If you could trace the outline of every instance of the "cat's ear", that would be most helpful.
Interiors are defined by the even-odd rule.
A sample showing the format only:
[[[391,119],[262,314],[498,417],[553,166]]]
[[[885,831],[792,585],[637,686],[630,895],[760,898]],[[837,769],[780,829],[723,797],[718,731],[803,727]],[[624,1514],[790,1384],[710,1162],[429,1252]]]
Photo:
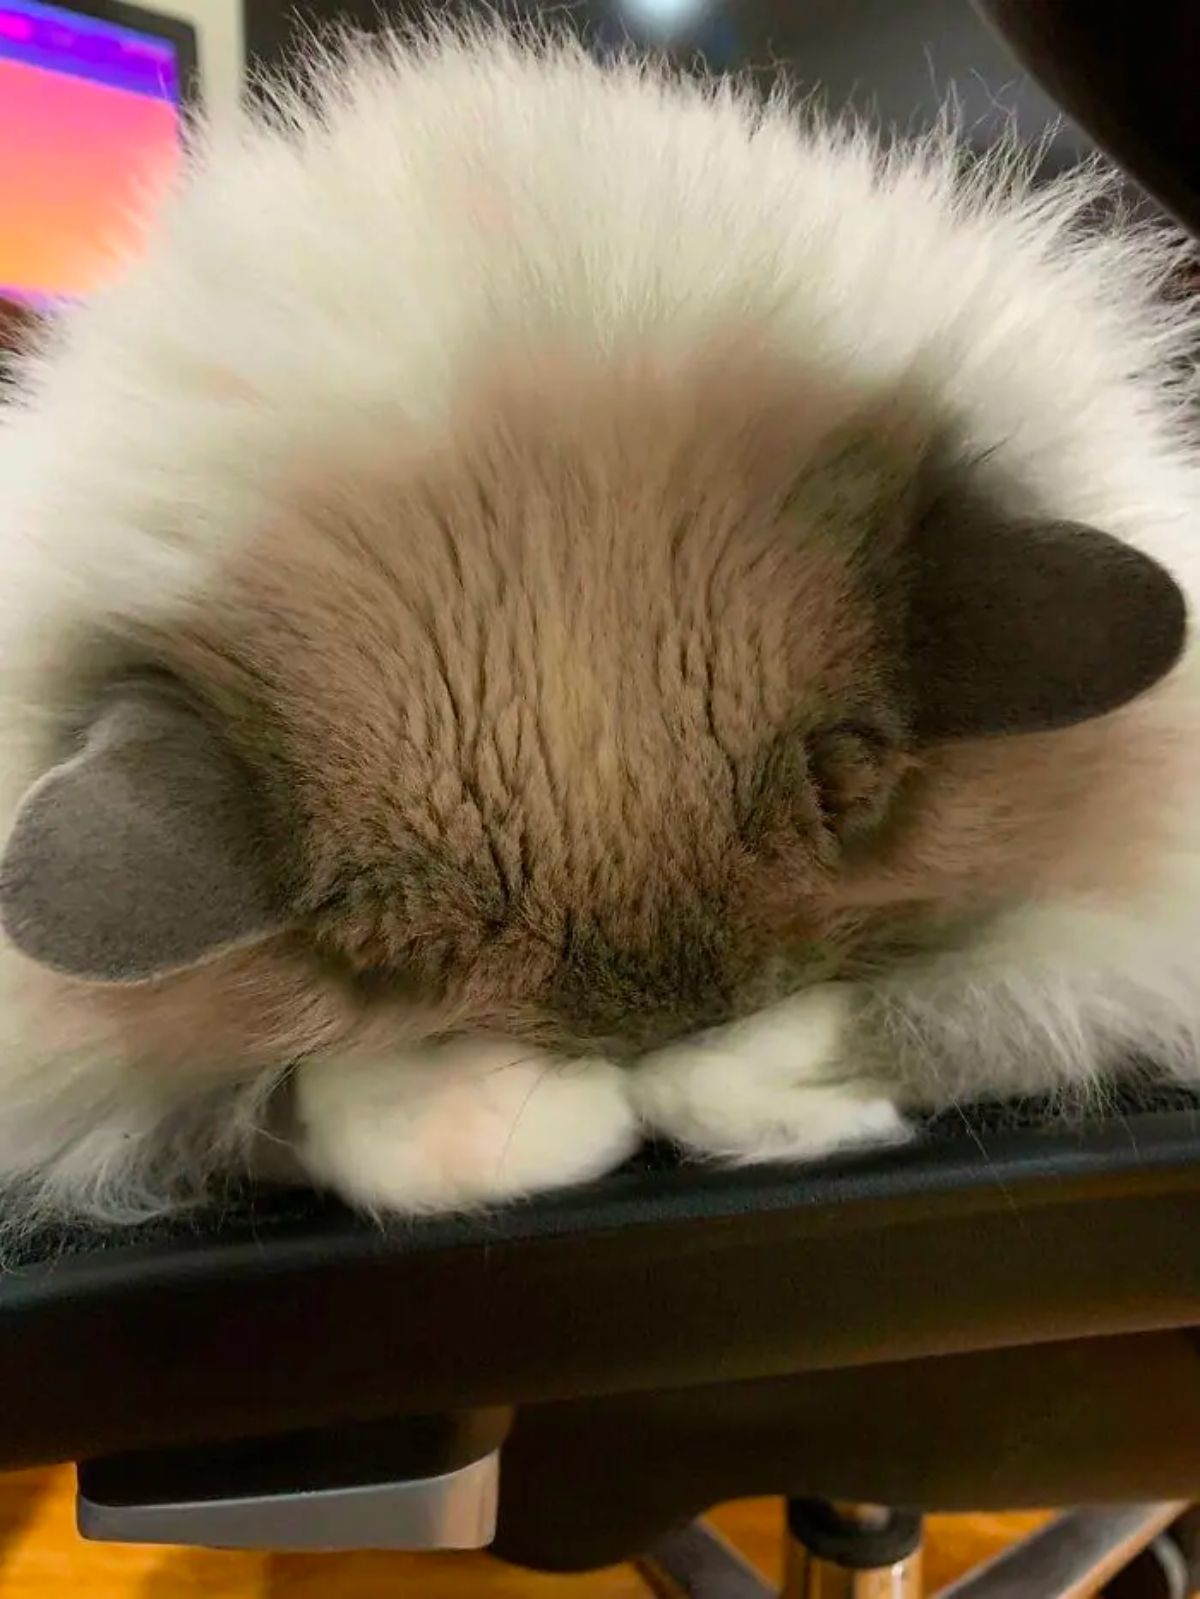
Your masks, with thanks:
[[[99,708],[80,751],[46,774],[24,797],[0,864],[0,921],[14,945],[32,959],[59,972],[97,982],[130,983],[189,967],[225,949],[261,940],[287,923],[283,901],[264,839],[256,796],[246,774],[192,705],[173,688],[143,684],[115,690]]]
[[[1063,521],[1011,521],[973,495],[948,495],[916,523],[908,550],[909,600],[906,654],[915,694],[915,731],[928,740],[1055,730],[1085,722],[1121,707],[1155,685],[1178,662],[1187,638],[1187,605],[1177,583],[1158,562],[1094,527]]]

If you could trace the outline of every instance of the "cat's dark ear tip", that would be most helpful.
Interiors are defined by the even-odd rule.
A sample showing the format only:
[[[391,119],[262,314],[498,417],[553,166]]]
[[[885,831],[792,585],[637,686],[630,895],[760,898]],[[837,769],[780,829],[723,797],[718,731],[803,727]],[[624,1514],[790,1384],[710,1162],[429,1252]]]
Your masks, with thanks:
[[[0,926],[11,945],[29,959],[59,974],[97,983],[132,984],[168,975],[280,933],[289,919],[264,841],[256,794],[245,772],[191,707],[175,693],[139,689],[102,701],[84,746],[33,784],[20,804],[0,854]]]
[[[1155,557],[1088,530],[1093,541],[1102,536],[1113,553],[1109,594],[1095,594],[1097,620],[1105,631],[1107,662],[1099,660],[1093,675],[1094,715],[1116,710],[1142,696],[1171,674],[1186,652],[1192,627],[1188,599],[1175,577]]]
[[[1182,588],[1172,574],[1156,560],[1143,556],[1139,560],[1137,581],[1142,588],[1141,603],[1131,608],[1129,645],[1140,671],[1141,685],[1135,692],[1145,692],[1172,672],[1184,656],[1191,634],[1192,625],[1191,608]],[[1147,625],[1138,627],[1139,619]]]
[[[1059,731],[1112,713],[1147,693],[1176,668],[1188,644],[1189,604],[1175,577],[1155,557],[1089,525],[1068,521],[1006,523],[975,511],[922,530],[920,579],[912,600],[910,651],[917,687],[917,735],[928,740]]]

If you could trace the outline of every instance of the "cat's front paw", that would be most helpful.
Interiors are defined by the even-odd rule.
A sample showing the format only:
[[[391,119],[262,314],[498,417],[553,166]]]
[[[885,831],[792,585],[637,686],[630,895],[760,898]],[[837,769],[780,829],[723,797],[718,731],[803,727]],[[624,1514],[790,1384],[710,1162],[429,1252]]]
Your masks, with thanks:
[[[697,1153],[737,1163],[809,1160],[843,1149],[904,1142],[912,1131],[887,1089],[875,1080],[854,1074],[844,1056],[850,1001],[845,987],[824,984],[734,1026],[661,1052],[633,1074],[633,1100],[646,1126]]]
[[[628,1097],[626,1075],[605,1060],[560,1060],[515,1044],[478,1039],[380,1059],[311,1061],[300,1068],[295,1085],[299,1158],[311,1177],[359,1208],[375,1212],[429,1212],[487,1203],[585,1181],[617,1166],[637,1145],[640,1130]]]

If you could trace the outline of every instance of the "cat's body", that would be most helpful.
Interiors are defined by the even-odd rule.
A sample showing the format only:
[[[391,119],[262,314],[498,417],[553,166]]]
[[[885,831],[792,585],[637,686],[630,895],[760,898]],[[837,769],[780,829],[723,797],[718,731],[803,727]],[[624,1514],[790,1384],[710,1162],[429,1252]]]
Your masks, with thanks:
[[[295,1146],[308,1173],[371,1208],[423,1209],[525,1193],[611,1167],[647,1128],[727,1159],[792,1158],[904,1134],[906,1110],[960,1098],[1085,1087],[1135,1054],[1200,1077],[1200,659],[1192,646],[1172,672],[1178,619],[1157,567],[1200,601],[1200,470],[1178,363],[1190,316],[1156,297],[1172,248],[1140,235],[1077,236],[1090,179],[1030,198],[1013,170],[960,179],[949,143],[884,158],[865,138],[799,126],[789,110],[488,37],[361,61],[301,126],[222,133],[144,264],[66,324],[0,431],[2,814],[6,919],[16,942],[0,949],[0,1179],[21,1190],[20,1213],[137,1214],[188,1198],[253,1157],[276,1084],[292,1069]],[[1061,520],[1091,525],[1152,558],[1060,620],[1071,637],[1110,623],[1116,665],[1014,632],[981,649],[993,681],[965,692],[976,597],[955,590],[955,554]],[[940,609],[969,619],[958,656],[925,638]],[[1035,629],[1059,614],[1031,593]],[[1039,699],[1043,654],[1059,688]]]

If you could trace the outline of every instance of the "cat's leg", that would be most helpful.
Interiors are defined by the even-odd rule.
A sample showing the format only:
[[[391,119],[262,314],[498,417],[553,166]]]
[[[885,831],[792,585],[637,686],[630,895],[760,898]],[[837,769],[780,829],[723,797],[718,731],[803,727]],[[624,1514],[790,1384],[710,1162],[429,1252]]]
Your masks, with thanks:
[[[883,1077],[872,1075],[856,1057],[854,1039],[860,996],[853,984],[821,984],[738,1024],[660,1051],[632,1073],[632,1098],[648,1129],[667,1136],[696,1153],[742,1163],[812,1159],[840,1149],[905,1141],[911,1130],[897,1106],[898,1094]]]
[[[1002,916],[964,946],[906,964],[871,985],[821,984],[737,1025],[654,1055],[634,1076],[633,1098],[646,1123],[697,1152],[736,1161],[809,1159],[844,1147],[900,1140],[907,1132],[901,1109],[935,1110],[977,1100],[1048,1094],[1079,1102],[1131,1063],[1143,1071],[1142,1061],[1177,1079],[1200,1081],[1200,970],[1193,953],[1200,943],[1200,926],[1165,911],[1064,903],[1025,906]]]
[[[1051,1094],[1077,1106],[1105,1093],[1105,1085],[1130,1070],[1190,1081],[1200,1080],[1200,908],[1192,870],[1180,863],[1178,891],[1124,904],[1071,901],[1030,903],[999,916],[961,947],[909,964],[874,984],[857,1020],[857,1052],[885,1061],[889,1077],[903,1083],[905,1102],[933,1109],[984,1098],[1005,1099]]]
[[[301,1066],[295,1080],[298,1155],[309,1175],[355,1205],[371,1211],[425,1212],[497,1201],[583,1181],[615,1167],[634,1149],[640,1136],[623,1071],[604,1060],[564,1060],[515,1043],[493,1040],[463,1040],[374,1058],[315,1059]]]

